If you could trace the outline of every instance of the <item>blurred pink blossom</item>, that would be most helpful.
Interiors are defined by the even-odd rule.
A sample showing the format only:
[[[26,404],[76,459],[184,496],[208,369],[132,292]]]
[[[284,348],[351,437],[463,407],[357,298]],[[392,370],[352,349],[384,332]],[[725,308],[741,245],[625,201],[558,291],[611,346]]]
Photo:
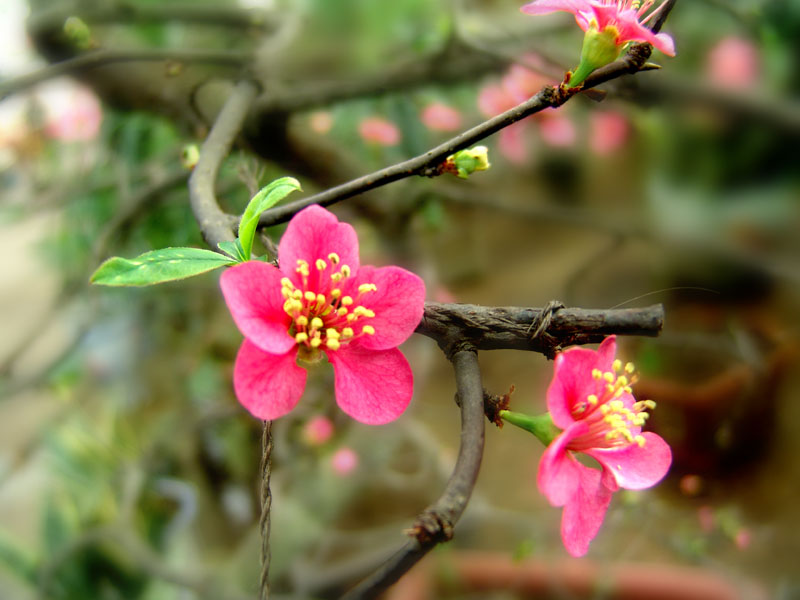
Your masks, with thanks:
[[[611,154],[620,149],[628,141],[630,130],[628,119],[621,113],[609,110],[593,111],[590,117],[590,130],[589,147],[595,154],[603,156]]]
[[[452,107],[441,102],[433,102],[425,107],[422,111],[420,117],[423,124],[428,128],[434,131],[453,131],[457,130],[461,127],[462,119],[460,112]]]
[[[554,112],[549,110],[542,113],[538,120],[541,138],[550,146],[564,148],[574,145],[577,138],[577,131],[572,121],[560,112]]]
[[[712,532],[715,526],[716,519],[714,509],[708,505],[703,505],[698,508],[697,513],[700,528],[704,533],[708,533]]]
[[[400,130],[392,122],[380,117],[370,117],[362,120],[358,129],[360,135],[365,142],[372,143],[383,146],[393,146],[399,144],[401,137]]]
[[[303,438],[309,446],[321,446],[331,438],[334,431],[334,427],[332,421],[327,417],[320,415],[312,417],[303,428]]]
[[[708,79],[717,86],[733,89],[742,89],[756,85],[760,72],[760,60],[758,48],[749,40],[733,36],[729,36],[722,39],[712,48],[707,57],[706,72]]]
[[[315,111],[310,116],[310,128],[316,133],[323,135],[329,132],[333,125],[333,118],[330,112],[326,111]]]
[[[750,530],[746,528],[740,528],[736,533],[734,537],[734,542],[737,548],[742,551],[746,550],[750,545],[752,541],[752,535]]]
[[[68,80],[62,80],[52,84],[41,90],[39,96],[45,110],[46,119],[45,132],[50,138],[66,142],[77,141],[88,141],[97,137],[103,117],[101,105],[96,95],[87,88]]]
[[[336,474],[344,477],[349,475],[357,468],[359,461],[359,456],[355,451],[348,447],[342,447],[334,453],[331,459],[331,466]]]

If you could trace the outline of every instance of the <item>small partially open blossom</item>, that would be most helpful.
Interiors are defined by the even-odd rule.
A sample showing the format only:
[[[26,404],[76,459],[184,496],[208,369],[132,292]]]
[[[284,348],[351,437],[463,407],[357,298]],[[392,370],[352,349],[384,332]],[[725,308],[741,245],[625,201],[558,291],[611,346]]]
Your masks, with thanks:
[[[758,49],[750,40],[731,36],[722,39],[714,45],[708,55],[706,67],[706,76],[712,83],[724,88],[735,89],[745,89],[756,84],[760,70],[760,59]]]
[[[332,436],[334,432],[334,427],[332,421],[326,416],[318,415],[311,418],[303,427],[303,439],[311,446],[320,446],[326,443]]]
[[[462,119],[461,114],[458,110],[441,102],[433,102],[425,107],[420,114],[420,118],[423,124],[428,128],[435,131],[453,131],[458,130],[461,126]]]
[[[645,15],[654,4],[653,0],[536,0],[520,8],[522,12],[533,15],[545,14],[557,11],[564,11],[572,13],[581,29],[585,32],[580,64],[575,70],[569,82],[569,86],[578,86],[592,71],[615,60],[618,56],[624,44],[634,41],[647,42],[671,57],[675,55],[674,42],[669,35],[662,33],[655,33],[645,26],[649,20],[659,13],[666,3],[665,0],[645,18]]]
[[[464,179],[468,178],[474,172],[488,170],[491,166],[488,157],[488,148],[482,145],[459,151],[447,157],[443,165],[443,171],[453,173],[458,177]]]
[[[602,523],[613,492],[620,488],[639,490],[653,486],[665,476],[671,463],[671,449],[661,437],[651,432],[641,432],[653,401],[636,401],[632,394],[631,386],[635,380],[634,367],[615,359],[616,344],[614,336],[605,339],[596,352],[583,348],[570,348],[555,358],[554,376],[547,393],[547,404],[554,425],[563,430],[546,449],[540,462],[537,479],[539,488],[553,506],[563,506],[561,533],[567,551],[574,556],[584,556]],[[583,465],[576,458],[577,453],[584,453],[597,461],[602,468],[596,469]]]
[[[96,95],[87,88],[68,80],[56,80],[40,91],[40,97],[44,106],[46,119],[45,132],[51,138],[66,142],[75,141],[88,141],[94,139],[98,135],[103,117],[101,105]]]
[[[248,261],[229,268],[223,273],[220,283],[228,307],[236,324],[245,337],[236,359],[233,380],[237,398],[255,417],[270,420],[288,413],[300,399],[306,383],[306,370],[300,366],[319,362],[324,354],[333,366],[336,402],[343,411],[358,421],[369,424],[382,424],[394,420],[405,410],[412,396],[413,378],[408,362],[397,347],[411,335],[422,318],[425,288],[420,277],[399,267],[360,266],[358,240],[354,229],[320,206],[313,205],[297,213],[290,222],[280,242],[278,253],[280,269],[262,261]]]
[[[348,447],[342,447],[334,453],[331,459],[331,466],[335,473],[340,476],[348,476],[357,468],[359,461],[358,455],[355,451]]]
[[[365,142],[372,143],[383,146],[392,146],[396,145],[400,142],[401,138],[400,130],[394,124],[387,120],[379,117],[364,118],[360,123],[358,128],[359,134]]]

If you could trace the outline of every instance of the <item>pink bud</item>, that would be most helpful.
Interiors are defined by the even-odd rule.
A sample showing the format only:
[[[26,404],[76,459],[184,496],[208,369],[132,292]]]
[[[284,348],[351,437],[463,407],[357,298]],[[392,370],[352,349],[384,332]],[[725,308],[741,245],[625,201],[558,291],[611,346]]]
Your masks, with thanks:
[[[422,123],[428,128],[435,131],[453,131],[458,130],[461,126],[461,115],[459,111],[441,102],[435,102],[426,106],[423,110],[420,116]]]
[[[621,148],[628,140],[630,128],[627,118],[622,114],[615,111],[593,111],[590,118],[590,133],[589,146],[593,153],[603,156],[611,154]]]
[[[329,440],[333,434],[334,428],[332,421],[328,418],[324,416],[315,416],[308,421],[303,428],[303,439],[311,446],[320,446]]]
[[[758,49],[751,41],[741,38],[731,36],[721,39],[711,50],[707,58],[706,72],[709,80],[713,83],[722,87],[734,89],[740,89],[750,87],[756,84],[760,71],[760,59]]]
[[[350,475],[357,467],[359,462],[359,458],[355,451],[348,447],[342,447],[334,453],[334,454],[331,458],[331,466],[336,474],[344,477]]]
[[[539,122],[540,126],[540,132],[543,140],[550,145],[554,147],[568,147],[574,144],[577,138],[577,132],[575,127],[571,120],[561,114],[555,113],[543,113]]]
[[[370,117],[362,120],[358,129],[360,135],[365,142],[372,143],[383,146],[391,146],[396,145],[400,142],[401,136],[399,129],[394,124],[387,120],[379,117]]]
[[[70,81],[58,81],[44,89],[41,94],[41,99],[45,108],[46,118],[45,133],[51,138],[63,141],[87,141],[93,139],[98,135],[102,118],[102,111],[99,100],[91,91]]]

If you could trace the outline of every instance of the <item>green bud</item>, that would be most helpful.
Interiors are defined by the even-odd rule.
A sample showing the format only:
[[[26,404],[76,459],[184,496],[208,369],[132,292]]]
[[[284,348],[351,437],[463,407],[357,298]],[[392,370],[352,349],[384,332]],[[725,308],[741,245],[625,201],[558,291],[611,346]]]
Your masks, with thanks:
[[[189,169],[193,169],[199,160],[199,150],[196,144],[189,144],[184,146],[181,152],[181,163],[184,168]]]
[[[68,40],[77,48],[83,50],[89,49],[92,45],[90,28],[83,20],[76,16],[70,16],[65,20],[63,28],[64,33]]]
[[[498,413],[502,419],[535,435],[546,447],[561,433],[561,430],[555,426],[549,413],[545,413],[541,415],[533,416],[522,413],[514,412],[506,410],[503,410]]]
[[[491,166],[488,159],[488,148],[485,146],[477,146],[470,149],[462,150],[450,156],[446,159],[445,164],[449,166],[451,173],[453,170],[459,178],[465,179],[474,172],[488,170]]]

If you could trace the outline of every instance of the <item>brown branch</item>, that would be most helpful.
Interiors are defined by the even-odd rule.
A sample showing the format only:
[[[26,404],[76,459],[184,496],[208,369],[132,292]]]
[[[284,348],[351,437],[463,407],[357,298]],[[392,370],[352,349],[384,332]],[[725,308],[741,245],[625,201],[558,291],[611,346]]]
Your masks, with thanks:
[[[258,85],[252,80],[246,79],[239,82],[228,97],[200,151],[200,157],[189,180],[190,200],[192,209],[204,238],[212,249],[217,250],[219,242],[232,241],[234,237],[230,216],[221,209],[215,196],[214,187],[220,166],[230,149],[234,140],[241,130],[249,109],[259,90]]]
[[[484,433],[483,393],[477,356],[474,349],[465,348],[456,351],[451,358],[455,370],[458,396],[461,406],[461,442],[455,467],[442,495],[418,517],[411,531],[413,538],[374,573],[342,597],[347,600],[374,598],[400,578],[437,544],[451,539],[454,527],[466,507],[477,479],[483,453]]]
[[[130,62],[150,62],[167,61],[177,63],[205,63],[240,68],[250,59],[250,53],[232,50],[165,49],[133,49],[129,50],[94,50],[49,65],[37,71],[0,82],[0,101],[13,94],[21,92],[41,82],[66,74],[73,74],[115,63]]]
[[[663,305],[658,305],[637,309],[607,309],[555,308],[550,310],[549,324],[537,336],[535,329],[545,309],[513,307],[490,307],[467,304],[449,304],[426,302],[423,318],[416,332],[436,340],[446,353],[465,345],[481,350],[504,349],[513,349],[539,352],[551,357],[562,348],[570,345],[596,343],[611,334],[657,336],[662,329],[664,314]]]

